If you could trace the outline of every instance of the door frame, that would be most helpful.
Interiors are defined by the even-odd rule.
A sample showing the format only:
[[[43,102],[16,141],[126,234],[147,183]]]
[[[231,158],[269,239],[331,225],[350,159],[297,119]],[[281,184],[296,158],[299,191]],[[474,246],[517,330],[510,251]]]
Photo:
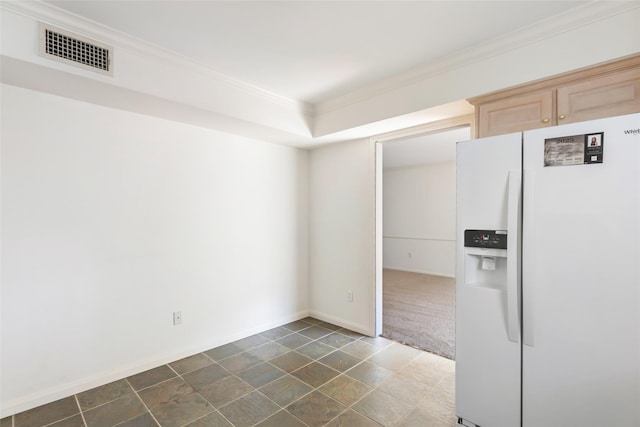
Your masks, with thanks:
[[[383,318],[382,306],[383,300],[383,187],[383,143],[415,136],[449,130],[466,126],[470,128],[471,139],[475,134],[475,119],[473,113],[441,120],[378,135],[370,138],[371,149],[375,156],[375,212],[374,216],[375,220],[374,235],[375,246],[374,287],[372,306],[374,312],[372,329],[375,336],[380,336],[382,332]]]

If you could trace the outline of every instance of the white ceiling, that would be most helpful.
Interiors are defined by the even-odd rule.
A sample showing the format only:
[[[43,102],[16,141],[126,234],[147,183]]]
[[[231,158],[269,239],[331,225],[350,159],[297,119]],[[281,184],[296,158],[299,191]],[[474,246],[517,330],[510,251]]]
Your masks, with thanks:
[[[464,127],[435,132],[414,136],[407,138],[385,142],[383,146],[383,166],[385,169],[392,168],[407,167],[439,163],[451,162],[455,161],[456,155],[456,142],[465,141],[471,139],[470,127]]]
[[[313,104],[329,100],[443,57],[536,24],[541,21],[587,3],[583,1],[265,1],[118,1],[86,0],[82,1],[52,1],[48,3],[195,60],[223,74],[291,99]]]

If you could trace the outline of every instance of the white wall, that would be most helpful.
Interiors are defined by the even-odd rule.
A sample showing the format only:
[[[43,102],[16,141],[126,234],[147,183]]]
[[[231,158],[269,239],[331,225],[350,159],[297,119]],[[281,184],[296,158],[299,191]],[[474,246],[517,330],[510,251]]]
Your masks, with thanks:
[[[456,211],[455,162],[448,162],[412,167],[385,169],[383,173],[383,198],[384,268],[403,270],[451,277],[455,276],[455,215]]]
[[[310,152],[310,266],[310,311],[314,316],[363,333],[373,334],[375,278],[375,149],[369,140],[359,140],[327,146]],[[353,291],[353,302],[348,302],[346,296],[348,290]]]
[[[246,139],[178,123],[2,85],[2,215],[1,362],[2,416],[16,412],[270,328],[308,314],[308,152]],[[172,326],[172,311],[182,310],[183,325]]]

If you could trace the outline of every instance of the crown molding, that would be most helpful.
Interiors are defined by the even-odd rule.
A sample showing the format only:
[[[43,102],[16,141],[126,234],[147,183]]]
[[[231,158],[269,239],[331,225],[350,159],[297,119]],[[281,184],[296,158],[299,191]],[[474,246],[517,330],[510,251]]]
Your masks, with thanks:
[[[285,97],[221,73],[197,61],[112,28],[69,12],[50,4],[39,1],[28,1],[6,0],[0,2],[0,10],[4,9],[23,16],[52,25],[113,46],[117,49],[124,49],[142,56],[150,57],[205,75],[209,78],[225,86],[242,91],[248,94],[279,105],[310,118],[314,118],[315,110],[314,105]]]
[[[574,30],[617,15],[631,12],[640,7],[640,1],[593,1],[587,4],[512,32],[484,43],[469,47],[403,73],[388,78],[338,97],[316,104],[315,113],[316,117],[341,109],[426,80],[434,76],[514,50]]]

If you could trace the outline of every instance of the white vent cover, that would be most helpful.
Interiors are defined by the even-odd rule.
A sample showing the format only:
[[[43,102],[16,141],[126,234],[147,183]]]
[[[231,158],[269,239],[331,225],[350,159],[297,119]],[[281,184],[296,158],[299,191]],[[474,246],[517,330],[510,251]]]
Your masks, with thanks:
[[[41,23],[40,26],[40,54],[45,57],[93,71],[113,76],[112,58],[113,60],[113,48],[111,47],[75,34]]]

